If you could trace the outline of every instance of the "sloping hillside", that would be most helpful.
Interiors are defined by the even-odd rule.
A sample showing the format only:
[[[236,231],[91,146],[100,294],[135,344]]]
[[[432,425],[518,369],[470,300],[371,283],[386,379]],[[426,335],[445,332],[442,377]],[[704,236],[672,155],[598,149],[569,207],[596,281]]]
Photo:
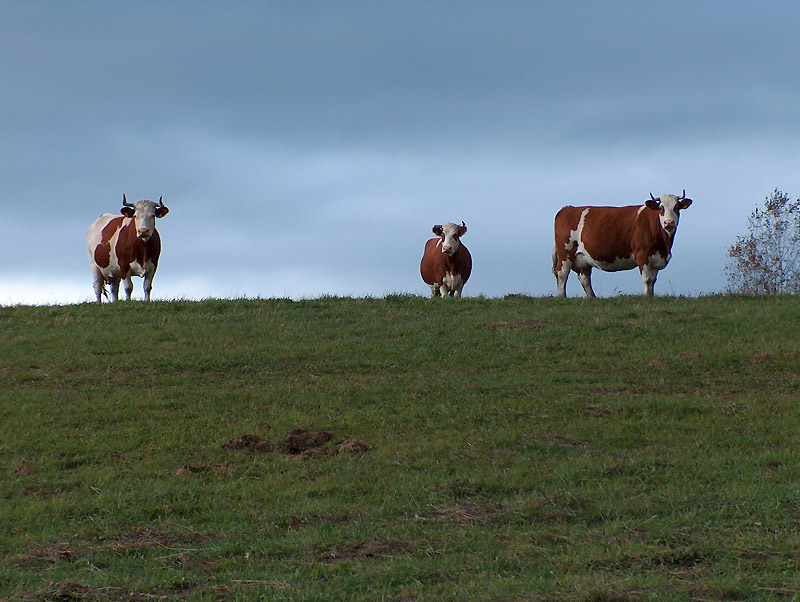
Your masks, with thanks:
[[[784,600],[800,594],[796,568],[800,490],[797,401],[800,396],[800,299],[742,297],[573,299],[527,298],[436,300],[396,295],[383,299],[251,300],[0,308],[0,598],[20,600],[554,600]]]

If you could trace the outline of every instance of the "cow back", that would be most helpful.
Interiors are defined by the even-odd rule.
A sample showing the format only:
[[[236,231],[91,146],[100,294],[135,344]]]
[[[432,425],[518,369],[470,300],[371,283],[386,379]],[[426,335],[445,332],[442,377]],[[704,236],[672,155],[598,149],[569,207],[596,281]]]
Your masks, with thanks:
[[[607,207],[584,206],[578,207],[568,206],[561,209],[555,217],[555,252],[565,260],[568,254],[573,261],[576,253],[580,251],[598,262],[611,264],[620,259],[626,259],[632,256],[632,244],[634,229],[641,206]]]

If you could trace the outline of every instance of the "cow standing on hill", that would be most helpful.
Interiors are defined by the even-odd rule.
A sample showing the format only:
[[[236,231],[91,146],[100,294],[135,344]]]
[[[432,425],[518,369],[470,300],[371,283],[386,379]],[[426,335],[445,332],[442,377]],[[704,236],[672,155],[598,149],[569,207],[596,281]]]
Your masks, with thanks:
[[[431,288],[431,296],[451,296],[460,297],[463,287],[470,275],[472,267],[472,261],[471,256],[466,246],[461,243],[460,239],[468,230],[463,220],[461,226],[449,222],[442,225],[434,225],[432,231],[438,237],[429,239],[426,243],[420,269],[422,278]]]
[[[642,205],[619,207],[563,207],[555,217],[555,244],[553,254],[553,271],[556,277],[559,296],[566,297],[566,283],[570,270],[575,271],[588,297],[595,297],[591,284],[591,271],[593,267],[605,271],[616,271],[632,269],[638,265],[643,282],[645,295],[653,296],[658,271],[666,267],[671,257],[671,251],[679,220],[679,212],[692,204],[692,200],[685,197],[685,189],[680,197],[669,194],[656,198],[652,197]]]
[[[88,230],[87,243],[97,302],[101,302],[101,296],[106,294],[105,284],[109,284],[111,291],[111,301],[117,301],[120,281],[124,281],[125,296],[129,300],[133,289],[132,276],[144,276],[144,298],[149,302],[152,285],[152,281],[157,268],[161,247],[160,235],[155,227],[155,219],[165,216],[169,211],[160,198],[158,203],[150,200],[142,200],[130,204],[124,194],[121,215],[106,213],[100,216]]]

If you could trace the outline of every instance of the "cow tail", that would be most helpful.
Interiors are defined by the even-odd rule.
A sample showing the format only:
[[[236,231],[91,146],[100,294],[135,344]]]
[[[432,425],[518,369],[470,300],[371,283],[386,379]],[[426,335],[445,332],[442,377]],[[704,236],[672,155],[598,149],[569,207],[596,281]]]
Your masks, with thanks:
[[[558,255],[556,246],[554,245],[552,257],[552,270],[554,274],[558,274],[557,273]]]

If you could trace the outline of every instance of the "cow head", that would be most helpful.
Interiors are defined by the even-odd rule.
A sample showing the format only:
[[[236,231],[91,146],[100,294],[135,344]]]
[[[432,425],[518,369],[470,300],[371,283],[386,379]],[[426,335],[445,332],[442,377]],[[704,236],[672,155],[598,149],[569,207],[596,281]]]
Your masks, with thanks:
[[[150,238],[155,230],[155,217],[162,217],[170,211],[162,202],[163,196],[160,198],[158,203],[148,200],[141,200],[134,203],[128,202],[124,193],[123,198],[123,206],[120,212],[127,217],[134,218],[137,235],[142,242],[147,242]]]
[[[459,239],[468,230],[463,220],[461,226],[449,222],[442,225],[435,225],[431,231],[441,238],[441,251],[451,256],[457,251],[460,243]]]
[[[692,199],[685,198],[685,189],[680,197],[669,194],[663,195],[657,199],[650,193],[650,200],[647,200],[645,204],[648,209],[659,212],[659,219],[661,227],[666,232],[668,236],[672,237],[676,231],[678,225],[680,210],[688,208],[692,203]]]

